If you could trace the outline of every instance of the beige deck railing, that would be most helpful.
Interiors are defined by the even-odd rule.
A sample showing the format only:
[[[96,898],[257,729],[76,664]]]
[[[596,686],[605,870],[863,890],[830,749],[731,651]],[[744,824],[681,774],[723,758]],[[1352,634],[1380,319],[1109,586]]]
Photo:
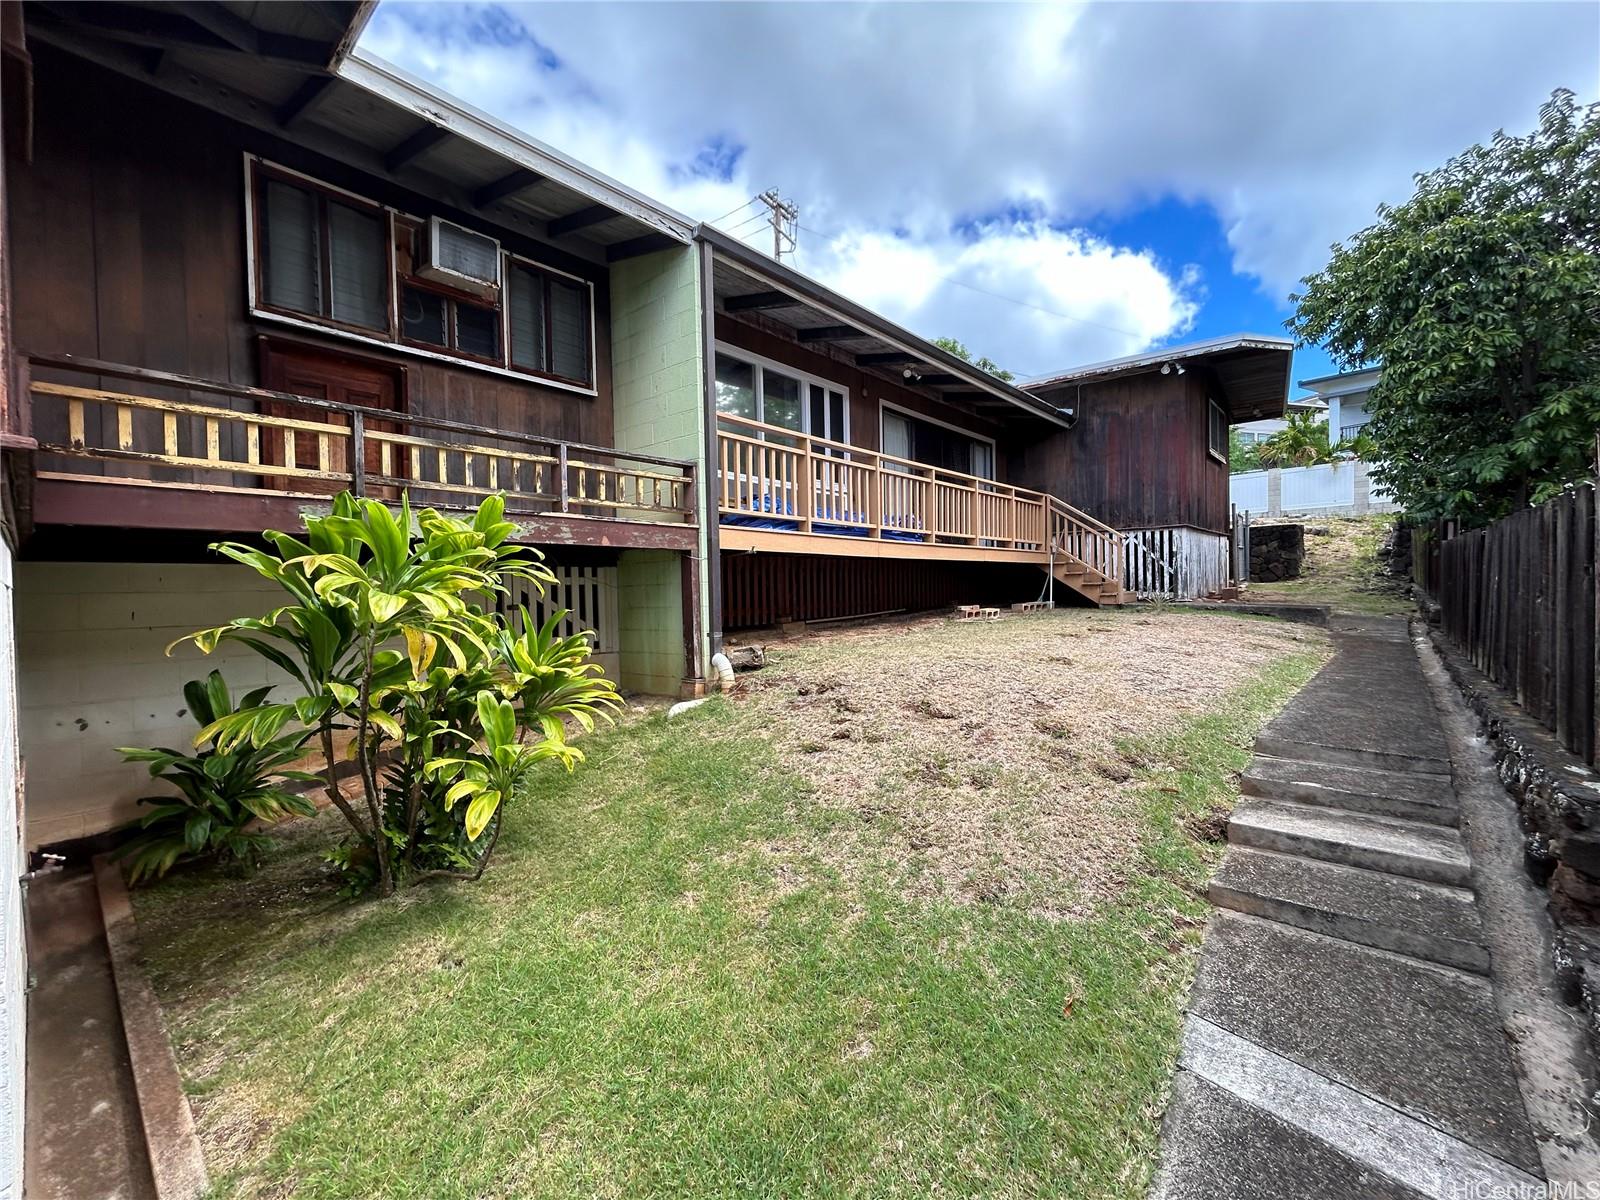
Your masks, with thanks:
[[[721,516],[776,521],[800,533],[841,533],[899,541],[940,542],[1035,552],[1047,560],[1052,542],[1058,554],[1070,555],[1110,579],[1121,579],[1121,534],[1054,496],[723,413],[718,419],[718,457],[713,492]]]
[[[398,412],[373,409],[94,360],[37,357],[30,359],[31,424],[39,447],[41,477],[89,480],[144,480],[166,487],[204,491],[220,488],[315,497],[347,487],[358,495],[394,496],[406,488],[416,503],[455,508],[474,507],[486,493],[505,492],[508,513],[565,514],[694,524],[697,502],[692,462],[574,443]],[[86,383],[62,383],[39,375],[90,376]],[[101,380],[130,381],[138,391],[99,385]]]

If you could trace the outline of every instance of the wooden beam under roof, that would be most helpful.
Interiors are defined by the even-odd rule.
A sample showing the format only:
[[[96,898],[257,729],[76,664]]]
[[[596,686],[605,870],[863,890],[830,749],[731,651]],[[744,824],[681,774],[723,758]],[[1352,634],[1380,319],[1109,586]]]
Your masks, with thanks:
[[[244,59],[309,72],[325,70],[326,49],[322,44],[301,38],[257,30],[257,49],[248,52],[175,12],[164,12],[135,6],[104,3],[66,4],[56,0],[33,0],[34,7],[67,23],[81,35],[161,51],[178,50],[239,60]]]
[[[620,215],[608,206],[601,204],[593,204],[580,209],[574,212],[551,220],[547,226],[548,235],[552,237],[564,236]]]
[[[855,362],[861,366],[880,366],[915,362],[920,361],[915,355],[903,352],[875,352],[856,355]]]
[[[915,382],[930,386],[943,386],[963,382],[960,377],[950,373],[940,372],[919,373]]]
[[[849,325],[836,324],[799,329],[796,336],[801,343],[857,339],[869,336]]]
[[[241,51],[254,54],[260,50],[259,31],[249,22],[236,15],[221,3],[205,3],[184,0],[171,6],[176,11],[197,25]]]
[[[545,180],[543,176],[531,170],[520,168],[484,186],[475,193],[473,199],[476,207],[484,208],[532,188]]]
[[[683,245],[683,243],[667,234],[657,232],[647,234],[608,246],[606,250],[606,259],[608,263],[615,262],[642,255]]]
[[[310,115],[330,94],[336,82],[335,76],[326,75],[312,77],[305,80],[290,99],[279,109],[276,115],[278,124],[285,129],[292,129],[297,123]]]
[[[729,297],[724,302],[724,310],[730,313],[737,313],[798,305],[802,302],[782,291],[763,291],[740,296]]]
[[[424,125],[387,152],[385,156],[385,166],[391,172],[396,172],[423,156],[450,136],[450,130],[430,123]]]

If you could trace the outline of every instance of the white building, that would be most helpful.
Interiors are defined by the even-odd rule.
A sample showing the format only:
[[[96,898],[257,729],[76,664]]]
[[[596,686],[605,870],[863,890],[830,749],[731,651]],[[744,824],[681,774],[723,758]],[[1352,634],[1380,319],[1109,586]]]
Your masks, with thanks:
[[[1263,442],[1286,427],[1287,421],[1281,418],[1270,418],[1236,424],[1233,428],[1239,435],[1242,442],[1247,445]],[[1286,408],[1289,413],[1308,413],[1325,415],[1328,407],[1326,402],[1314,395],[1296,398],[1287,402]]]
[[[1381,376],[1381,367],[1376,366],[1300,381],[1300,386],[1311,391],[1327,408],[1330,439],[1334,443],[1351,439],[1359,434],[1370,421],[1366,405],[1367,397]]]

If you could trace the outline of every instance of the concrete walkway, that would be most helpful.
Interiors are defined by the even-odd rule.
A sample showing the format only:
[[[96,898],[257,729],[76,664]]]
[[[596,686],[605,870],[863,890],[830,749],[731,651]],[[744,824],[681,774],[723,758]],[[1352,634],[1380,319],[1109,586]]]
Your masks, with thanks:
[[[1534,1194],[1551,1161],[1531,1122],[1492,976],[1496,956],[1479,903],[1450,742],[1403,618],[1335,618],[1336,657],[1261,735],[1229,831],[1230,850],[1212,885],[1213,919],[1192,993],[1181,1060],[1163,1132],[1162,1165],[1152,1195],[1166,1200],[1331,1196],[1399,1198]]]

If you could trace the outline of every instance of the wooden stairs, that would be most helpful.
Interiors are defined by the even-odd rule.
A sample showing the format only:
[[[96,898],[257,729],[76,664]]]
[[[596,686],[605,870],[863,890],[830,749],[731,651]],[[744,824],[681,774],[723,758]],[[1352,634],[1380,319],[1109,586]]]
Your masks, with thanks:
[[[1117,580],[1109,578],[1099,571],[1076,559],[1069,558],[1055,565],[1054,577],[1057,582],[1082,596],[1098,607],[1113,607],[1134,602],[1135,594],[1123,588]]]

